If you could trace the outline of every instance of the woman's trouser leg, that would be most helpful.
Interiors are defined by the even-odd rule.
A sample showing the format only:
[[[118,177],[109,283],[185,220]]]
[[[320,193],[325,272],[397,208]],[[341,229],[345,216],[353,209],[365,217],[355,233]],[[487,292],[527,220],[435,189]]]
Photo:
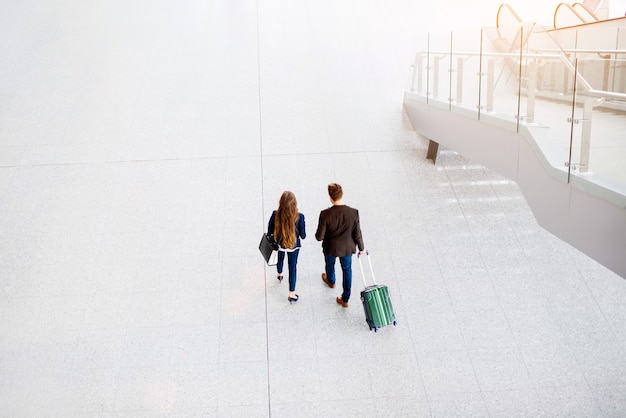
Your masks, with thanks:
[[[298,258],[299,250],[297,250],[288,253],[288,257],[289,279],[289,291],[294,293],[296,288],[297,274],[297,262]]]
[[[279,275],[283,273],[283,267],[285,255],[285,252],[281,251],[279,251],[278,254],[278,258],[276,268],[277,266],[277,272]]]

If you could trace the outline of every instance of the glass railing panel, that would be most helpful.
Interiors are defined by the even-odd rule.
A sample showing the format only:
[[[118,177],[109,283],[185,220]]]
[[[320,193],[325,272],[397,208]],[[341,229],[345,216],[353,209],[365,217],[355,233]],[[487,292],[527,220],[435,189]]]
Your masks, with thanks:
[[[524,54],[523,61],[520,94],[519,123],[521,133],[528,133],[527,137],[531,146],[536,150],[536,154],[547,168],[552,167],[558,171],[548,170],[561,180],[566,181],[566,176],[569,148],[569,142],[571,127],[572,105],[573,79],[559,54],[538,54],[529,52]]]
[[[517,125],[516,116],[518,112],[519,78],[519,64],[520,56],[518,43],[521,32],[519,26],[515,28],[485,28],[482,32],[481,74],[479,99],[480,105],[479,120],[485,120],[509,130],[517,131]],[[509,35],[506,39],[502,37],[503,32]]]
[[[623,28],[617,28],[617,33],[616,37],[617,41],[616,46],[617,44],[616,49],[621,50],[626,50],[626,28],[622,27]]]
[[[626,28],[617,28],[617,45],[616,49],[622,52],[616,53],[616,70],[620,75],[615,85],[615,90],[626,94],[626,67],[624,63],[626,60]]]
[[[424,34],[414,40],[415,46],[415,53],[407,81],[407,91],[420,96],[426,97],[428,77],[428,56],[429,34]]]
[[[570,54],[572,59],[579,58],[579,71],[584,80],[595,90],[625,93],[626,89],[623,82],[626,77],[622,67],[626,49],[626,37],[624,33],[626,29],[613,28],[593,30],[578,30],[578,46],[574,52]]]
[[[474,118],[478,118],[479,100],[479,95],[481,64],[480,55],[481,37],[481,30],[468,30],[466,31],[457,31],[452,33],[452,48],[453,52],[450,62],[451,67],[450,90],[451,94],[450,96],[451,110],[457,112],[461,112]]]
[[[581,29],[576,31],[576,44],[575,48],[580,51],[612,50],[616,49],[616,41],[618,37],[618,28],[602,28],[600,29]]]
[[[576,107],[573,118],[571,175],[576,177],[578,185],[593,184],[600,185],[607,190],[626,195],[626,123],[626,100],[620,100],[612,95],[605,97],[604,92],[614,93],[614,90],[604,90],[608,85],[615,86],[615,77],[610,77],[613,81],[607,82],[606,78],[607,74],[611,76],[615,74],[615,68],[622,68],[626,67],[626,61],[611,60],[611,67],[607,63],[607,59],[590,58],[585,59],[578,57],[577,62],[578,74],[588,82],[595,91],[589,94],[580,80],[577,85],[576,94]],[[623,73],[620,77],[626,77]]]
[[[626,93],[626,28],[618,28],[616,38],[616,50],[621,52],[616,52],[615,56],[614,67],[616,76],[614,77],[613,90],[614,91],[622,93]]]
[[[529,38],[519,25],[517,28],[484,28],[479,31],[463,31],[428,35],[427,52],[422,54],[421,91],[429,104],[454,112],[464,113],[483,122],[524,134],[546,168],[554,177],[612,201],[621,202],[626,194],[626,123],[626,29],[584,30],[572,30],[567,34],[535,29]],[[411,88],[418,91],[414,77]]]
[[[429,35],[427,65],[428,69],[427,86],[427,95],[429,104],[439,106],[448,109],[450,108],[450,73],[451,41],[451,32],[446,33],[432,34]]]
[[[548,172],[562,181],[567,181],[567,175],[569,156],[569,143],[572,113],[573,71],[565,56],[548,32],[536,29],[524,42],[521,64],[519,114],[519,131],[527,137],[530,145]]]
[[[586,83],[583,88],[587,86],[594,90],[605,92],[619,92],[624,93],[624,83],[625,75],[623,65],[623,59],[616,59],[616,53],[605,52],[592,54],[582,53],[576,54],[579,61],[578,69],[579,75]]]
[[[558,30],[560,31],[541,32],[541,35],[549,36],[552,40],[552,43],[555,50],[560,50],[564,51],[576,49],[577,39],[577,32],[574,30]],[[532,35],[534,37],[540,34],[536,33]],[[543,40],[543,36],[539,37]],[[537,45],[540,47],[542,45]]]

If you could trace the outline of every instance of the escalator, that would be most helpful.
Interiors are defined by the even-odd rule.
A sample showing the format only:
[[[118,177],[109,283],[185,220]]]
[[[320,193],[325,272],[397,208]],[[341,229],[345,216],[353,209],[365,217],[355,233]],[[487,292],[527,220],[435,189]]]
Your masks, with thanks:
[[[571,5],[566,3],[560,3],[555,9],[553,21],[554,29],[559,29],[578,26],[584,24],[589,24],[597,22],[600,20],[588,7],[581,3],[575,3]]]
[[[428,36],[426,48],[416,54],[410,85],[405,94],[404,106],[415,130],[432,141],[427,158],[435,159],[439,143],[517,182],[540,225],[612,270],[626,278],[626,167],[623,163],[626,159],[626,79],[626,19],[599,20],[582,5],[560,6],[555,10],[553,23],[559,28],[539,25],[534,21],[524,21],[511,6],[504,4],[498,10],[495,28],[482,28],[476,33],[451,33],[447,36]]]

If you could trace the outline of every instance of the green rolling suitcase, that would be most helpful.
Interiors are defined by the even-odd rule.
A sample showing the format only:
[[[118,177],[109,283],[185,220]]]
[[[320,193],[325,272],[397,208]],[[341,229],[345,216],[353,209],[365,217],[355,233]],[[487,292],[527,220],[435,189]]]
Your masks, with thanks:
[[[392,324],[395,326],[397,322],[389,294],[389,288],[385,285],[378,285],[376,284],[369,253],[367,253],[368,260],[374,284],[370,286],[367,286],[360,255],[358,257],[365,288],[361,293],[361,298],[367,323],[370,329],[376,331],[380,328]]]

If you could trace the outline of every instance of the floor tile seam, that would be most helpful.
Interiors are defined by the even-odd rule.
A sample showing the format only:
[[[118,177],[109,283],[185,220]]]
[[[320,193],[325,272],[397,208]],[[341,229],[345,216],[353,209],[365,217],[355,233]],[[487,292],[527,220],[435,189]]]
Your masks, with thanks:
[[[502,304],[502,301],[498,292],[494,286],[493,281],[492,274],[486,266],[486,264],[482,254],[480,252],[478,257],[480,257],[487,273],[489,280],[490,285],[496,295],[500,312],[502,313],[506,322],[508,330],[514,338],[513,339],[515,349],[524,365],[524,368],[526,375],[531,383],[532,383],[535,394],[539,397],[539,394],[536,383],[532,377],[529,367],[528,363],[524,357],[523,353],[520,347],[519,342],[515,336],[510,319],[508,314],[507,316],[507,311]]]
[[[329,354],[326,352],[321,352],[321,347],[318,341],[320,341],[319,332],[321,331],[319,327],[315,326],[313,329],[313,332],[316,357],[315,355],[316,366],[316,370],[320,371],[321,367],[321,360],[323,356],[327,356]],[[317,385],[320,389],[320,396],[321,394],[321,390],[326,388],[322,388],[322,383],[320,373],[317,373]],[[319,319],[315,318],[315,324],[319,324]]]
[[[476,372],[476,367],[475,363],[472,358],[471,352],[472,350],[467,350],[467,352],[472,369],[475,381],[480,393],[481,398],[484,409],[490,416],[492,415],[489,410],[487,399],[487,394],[492,393],[505,391],[503,392],[509,392],[516,389],[509,389],[498,391],[493,391],[485,390],[481,385],[480,380]],[[535,388],[533,386],[533,390],[537,393]],[[479,351],[481,350],[476,350]]]
[[[238,360],[227,359],[225,360],[218,360],[210,362],[206,362],[206,364],[213,365],[225,366],[238,365],[246,364],[247,365],[264,365],[269,368],[267,361],[263,360],[252,360],[254,359]]]
[[[580,271],[579,267],[576,268],[581,276],[582,281],[590,296],[593,300],[599,311],[601,316],[605,323],[611,331],[616,343],[621,343],[622,348],[626,354],[626,341],[623,342],[619,337],[611,323],[605,313],[605,311],[603,308],[604,305],[599,302],[591,288],[588,281],[584,279],[584,273]]]
[[[118,383],[123,376],[123,372],[131,369],[135,369],[137,368],[124,367],[121,360],[117,362],[117,367],[114,368],[115,372],[114,376],[114,380],[116,383],[113,391],[112,392],[112,403],[113,407],[111,410],[115,411],[119,410],[114,406],[117,404],[117,400],[121,393],[123,393],[123,389],[119,383]],[[124,337],[122,347],[127,347],[129,339],[129,329],[124,327]],[[127,351],[123,351],[124,352],[119,354],[121,359]],[[168,367],[168,379],[170,372],[171,364],[169,364]],[[130,320],[128,317],[128,323]],[[171,356],[170,358],[170,363],[171,363]],[[72,368],[74,370],[74,364]]]
[[[550,388],[569,387],[572,385],[551,385],[545,386],[539,385],[536,380],[530,372],[529,368],[528,363],[520,347],[517,343],[515,349],[518,354],[520,359],[524,365],[524,368],[529,381],[531,384],[533,390],[538,397],[540,396],[541,389]],[[478,352],[483,351],[488,351],[492,348],[482,348],[480,349],[475,349],[469,350]],[[585,387],[589,390],[589,386],[587,382],[585,382]],[[519,389],[507,389],[504,391],[513,391]],[[482,390],[487,393],[494,392],[499,392],[497,391],[488,391]],[[544,346],[539,344],[533,346],[539,346],[543,347]],[[494,348],[492,349],[496,350],[499,348]],[[579,369],[583,375],[582,371],[583,370]],[[470,363],[471,361],[471,354],[470,356]],[[512,346],[508,348],[513,348]]]
[[[517,242],[518,246],[522,251],[526,260],[528,260],[529,256],[520,238],[519,232],[512,223],[510,217],[505,213],[506,222],[508,226],[513,232],[515,236],[515,241]],[[527,263],[529,264],[533,265],[533,263]],[[500,199],[498,196],[498,200],[500,201]],[[524,202],[526,202],[525,200],[524,198]]]
[[[507,217],[507,223],[512,229],[517,241],[519,242],[519,246],[527,259],[532,259],[532,255],[530,251],[533,247],[524,243],[521,239],[523,232],[520,228],[515,227],[511,222],[511,218]],[[552,233],[546,230],[541,226],[537,222],[535,217],[531,214],[534,220],[534,226],[537,228],[536,231],[543,232],[553,235]],[[531,271],[535,274],[543,271],[536,271],[540,267],[535,263],[529,263],[531,267]],[[576,270],[580,273],[580,270],[578,266],[576,266]],[[555,236],[559,241],[563,241],[561,239]],[[571,256],[568,252],[568,257],[572,257]],[[550,257],[551,259],[554,257]]]
[[[189,328],[208,327],[201,325],[187,325],[175,323],[166,325],[148,325],[136,326],[128,325],[131,323],[131,319],[129,317],[126,324],[122,326],[118,326],[108,327],[104,326],[90,327],[85,327],[83,326],[71,329],[74,331],[82,332],[99,331],[103,331],[122,330],[126,331],[133,330],[147,330],[183,328]],[[130,308],[133,302],[132,298],[125,307]]]
[[[472,367],[472,371],[475,381],[480,389],[482,394],[482,388],[480,388],[479,380],[475,364],[472,362],[471,351],[474,351],[475,349],[469,347],[466,339],[461,328],[458,317],[458,312],[452,308],[452,313],[454,318],[455,324],[457,328],[461,334],[462,340],[462,344],[464,348],[463,350],[451,350],[454,351],[466,353]],[[445,352],[448,350],[442,350],[439,352]],[[486,401],[483,396],[483,402],[487,402]]]
[[[417,345],[418,347],[419,340],[416,340],[416,336],[414,336],[410,326],[407,330],[411,343],[412,350],[410,351],[415,357],[419,365],[419,354],[416,350]],[[396,267],[393,256],[389,261],[393,270],[397,272]],[[401,290],[403,286],[403,281],[397,281],[397,285],[399,289],[399,294],[402,294]],[[440,273],[442,272],[439,266],[438,266]],[[424,385],[423,382],[423,377],[422,380],[422,385]],[[447,288],[446,291],[449,295]],[[400,300],[404,300],[401,297]],[[385,228],[384,226],[383,224],[383,228]],[[430,241],[430,234],[429,239]],[[432,246],[432,241],[431,244]]]
[[[0,170],[5,169],[15,169],[23,166],[24,165],[17,163],[19,164],[0,164]]]
[[[477,371],[475,362],[472,361],[472,357],[470,354],[470,350],[464,337],[463,339],[463,345],[469,357],[470,363],[472,366],[472,370],[474,378],[478,385],[485,410],[488,411],[487,405],[488,405],[484,390],[480,385],[480,380]],[[453,180],[450,176],[448,169],[444,162],[443,165],[447,180],[451,186],[457,201],[459,197],[455,186]],[[449,300],[451,300],[450,292],[447,284],[447,280],[442,273],[443,283]],[[453,309],[452,312],[454,316],[455,322],[460,329],[457,311]],[[465,222],[470,229],[470,226],[466,219],[465,209],[460,205],[459,205],[464,217]],[[484,267],[485,265],[481,255],[481,261]],[[493,288],[493,284],[490,277],[490,284]],[[441,265],[438,261],[439,268],[441,269]]]
[[[424,392],[425,392],[429,411],[432,411],[431,400],[428,394],[428,392],[423,379],[423,375],[421,371],[420,360],[422,353],[417,351],[418,343],[420,341],[416,341],[412,331],[409,329],[409,334],[412,342],[413,352],[420,370],[420,378]],[[436,259],[438,272],[442,278],[442,281],[448,300],[451,300],[450,292],[446,282],[445,276],[442,269],[441,263]],[[431,234],[426,231],[431,248],[434,248],[434,243]],[[457,314],[453,309],[454,321],[459,328]],[[474,379],[478,382],[478,378],[474,367],[471,368],[474,375]],[[467,353],[468,349],[466,341],[464,339],[463,344],[465,348],[463,351]],[[450,180],[446,170],[446,175],[450,183]],[[402,283],[400,282],[397,284],[402,288]],[[483,403],[485,403],[484,395],[483,397]],[[416,197],[415,192],[412,197]]]
[[[507,324],[507,328],[511,335],[515,335],[511,326],[511,324],[505,309],[502,304],[502,300],[499,298],[499,294],[494,286],[492,275],[488,268],[483,255],[479,251],[478,255],[489,279],[489,283],[495,294],[497,299],[499,311],[502,313]],[[536,393],[537,392],[536,387],[530,373],[527,362],[525,361],[517,340],[514,338],[514,346],[517,352],[524,364],[526,374],[530,381],[533,382],[533,387]],[[476,371],[474,365],[473,366],[474,373],[478,383],[479,381],[476,375]],[[455,192],[455,196],[459,197],[456,193],[456,188],[453,184],[453,189]],[[461,205],[461,211],[463,212],[465,218],[465,210]],[[454,310],[455,318],[457,314],[456,310]],[[468,342],[464,341],[466,348]],[[471,229],[469,223],[467,227]],[[452,184],[450,177],[449,180]],[[471,362],[471,355],[470,360]]]
[[[598,410],[602,410],[601,405],[601,399],[599,399],[591,389],[592,386],[583,368],[580,360],[578,355],[574,352],[573,346],[574,342],[567,336],[560,321],[556,319],[556,322],[559,328],[559,330],[564,340],[567,344],[567,347],[571,354],[585,383],[585,386],[591,395],[593,399]],[[550,302],[545,308],[549,310],[551,317],[556,318],[553,311],[552,310],[553,306]]]
[[[421,387],[425,394],[425,398],[427,403],[428,411],[432,413],[431,401],[428,397],[427,393],[427,388],[424,381],[424,377],[422,372],[422,368],[420,364],[420,353],[416,350],[417,342],[410,327],[409,327],[408,331],[411,342],[412,349],[408,351],[412,356],[418,368],[419,376]],[[366,152],[366,158],[371,162],[371,157],[378,152],[369,150],[371,151]],[[372,376],[372,372],[370,368],[368,368],[368,373],[371,382],[375,381],[376,376]],[[365,354],[366,359],[372,359],[372,354],[366,351]],[[384,151],[384,153],[391,154],[396,154],[401,151]],[[430,234],[428,234],[428,239],[432,248],[433,243]],[[390,261],[393,269],[395,269],[395,265],[392,257]],[[441,275],[442,273],[440,263],[436,263]],[[375,394],[373,385],[371,383],[370,388],[373,394]],[[402,281],[398,281],[397,285],[402,289]],[[385,236],[388,236],[385,226],[383,224],[383,230],[385,230]],[[446,294],[450,297],[449,291],[446,286]],[[402,169],[406,172],[406,167],[404,164]],[[414,199],[415,195],[413,195]]]
[[[516,349],[519,355],[522,362],[523,362],[525,371],[529,381],[532,385],[533,390],[538,400],[540,397],[540,391],[537,383],[530,371],[528,363],[519,345],[516,340]],[[505,317],[508,324],[508,320],[505,313]],[[509,327],[510,329],[510,324]]]
[[[221,156],[204,156],[200,157],[196,156],[165,158],[153,158],[143,159],[139,158],[133,159],[106,159],[94,161],[82,161],[60,162],[55,162],[32,164],[22,164],[5,166],[0,164],[0,169],[11,168],[49,167],[59,167],[82,166],[116,164],[147,163],[169,162],[184,161],[220,160],[223,159],[234,159],[248,157],[261,157],[261,155],[225,155]]]
[[[220,285],[219,290],[220,294],[219,303],[219,309],[217,314],[218,334],[218,346],[219,348],[220,343],[220,339],[224,332],[224,324],[222,319],[223,305],[223,297],[220,296],[225,294],[223,280],[219,280]],[[220,264],[219,273],[221,277],[225,269],[225,263],[223,254],[219,256]],[[217,351],[216,362],[221,365],[223,360],[221,352],[218,348]],[[218,383],[222,377],[222,370],[219,366],[216,374]],[[222,206],[220,207],[226,208],[227,199],[226,195],[222,195]],[[216,396],[218,399],[218,405],[219,403],[219,392]],[[219,250],[223,250],[223,247]]]
[[[433,400],[432,397],[433,394],[429,391],[427,386],[425,385],[422,370],[422,366],[420,358],[425,357],[425,353],[416,353],[416,361],[418,365],[418,368],[420,372],[420,378],[421,380],[425,398],[426,398],[428,405],[428,409],[432,414],[432,406],[431,404]],[[474,369],[472,366],[472,371],[474,375],[474,378],[477,384],[477,387],[479,387],[477,378],[475,375]],[[453,351],[462,352],[467,354],[467,349],[463,350],[451,350]],[[440,352],[447,352],[445,349]],[[468,393],[465,390],[464,393]],[[475,392],[480,392],[479,390]],[[469,353],[468,356],[469,358]]]
[[[259,1],[257,0],[255,4],[256,13],[255,17],[256,29],[256,64],[257,86],[257,108],[259,117],[258,124],[258,157],[260,162],[261,204],[261,231],[266,231],[265,225],[266,208],[265,195],[264,145],[263,126],[263,117],[264,109],[262,105],[263,95],[263,85],[261,64],[262,56],[261,31],[260,27],[262,22]],[[264,308],[265,316],[264,320],[265,332],[265,351],[266,371],[267,387],[266,391],[267,399],[266,403],[269,416],[271,417],[272,411],[272,392],[271,369],[272,360],[270,350],[270,327],[269,323],[270,317],[268,295],[268,280],[264,280]],[[268,276],[268,266],[265,262],[264,269],[264,279]]]
[[[419,367],[419,355],[417,351],[416,352],[416,347],[418,342],[413,334],[409,326],[408,331],[412,349],[408,352],[412,354]],[[423,389],[426,390],[425,384],[424,383],[422,374],[420,369],[420,379]],[[392,269],[395,271],[395,264],[393,256],[390,261]],[[389,235],[386,229],[385,224],[382,225],[386,237]],[[367,152],[367,159],[370,160],[371,165],[370,155],[373,153]],[[397,281],[397,284],[401,289],[402,285],[402,281]],[[377,188],[376,183],[374,183],[374,188]],[[404,170],[406,171],[406,166],[403,165]],[[368,356],[367,349],[366,351],[366,357]],[[430,234],[429,236],[429,242],[430,240]],[[429,409],[430,411],[430,404]],[[431,244],[432,247],[432,241]]]
[[[399,149],[391,150],[384,149],[376,150],[365,150],[361,149],[357,150],[337,151],[315,151],[305,152],[299,151],[291,153],[264,153],[259,156],[265,158],[284,157],[307,156],[327,156],[353,154],[393,154],[400,153],[404,152],[408,150],[412,150],[414,148],[397,148]]]

